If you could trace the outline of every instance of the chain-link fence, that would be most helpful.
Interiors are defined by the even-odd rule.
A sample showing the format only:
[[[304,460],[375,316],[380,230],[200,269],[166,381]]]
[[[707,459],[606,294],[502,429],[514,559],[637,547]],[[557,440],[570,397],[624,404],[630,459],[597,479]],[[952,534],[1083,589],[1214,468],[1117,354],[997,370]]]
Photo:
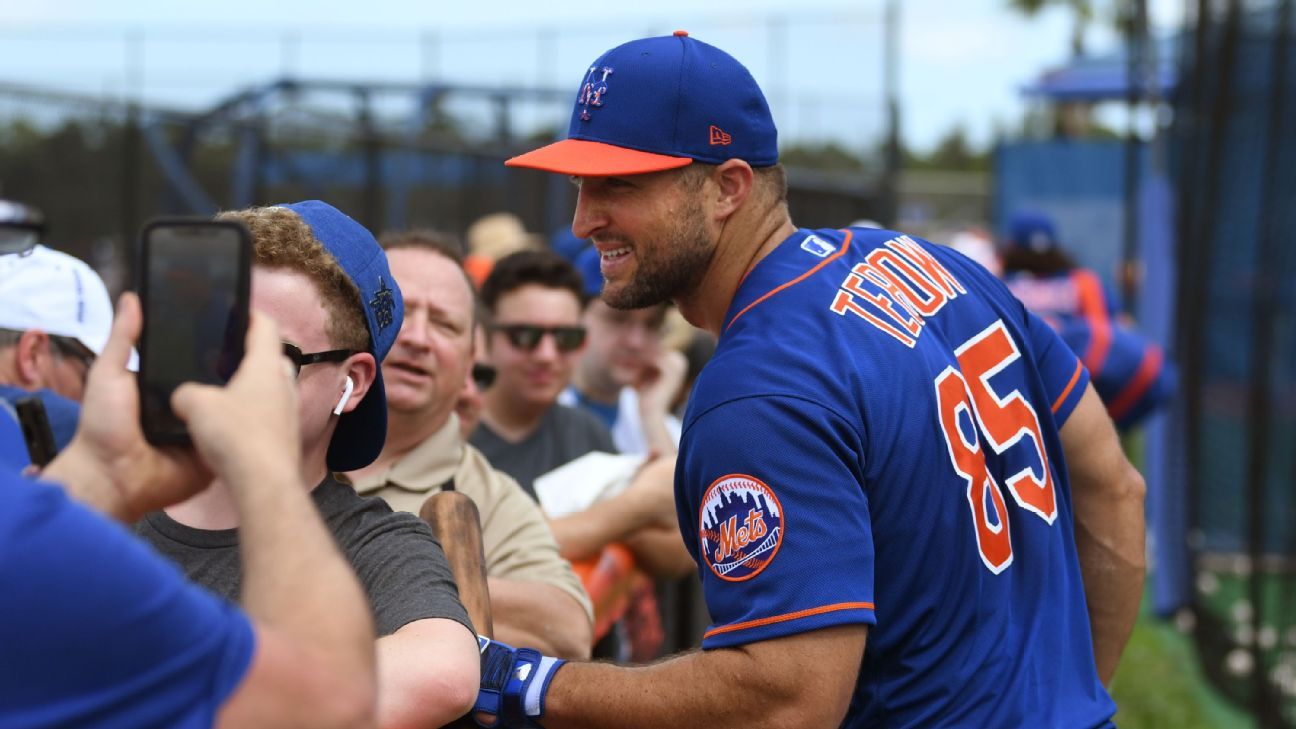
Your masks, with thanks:
[[[1182,81],[1176,101],[1173,143],[1178,195],[1179,263],[1177,357],[1184,379],[1174,418],[1184,454],[1176,465],[1188,486],[1189,546],[1194,562],[1193,632],[1206,674],[1233,700],[1251,709],[1261,727],[1296,727],[1296,247],[1289,238],[1296,222],[1296,53],[1292,47],[1293,11],[1291,0],[1262,3],[1200,0],[1185,45]]]

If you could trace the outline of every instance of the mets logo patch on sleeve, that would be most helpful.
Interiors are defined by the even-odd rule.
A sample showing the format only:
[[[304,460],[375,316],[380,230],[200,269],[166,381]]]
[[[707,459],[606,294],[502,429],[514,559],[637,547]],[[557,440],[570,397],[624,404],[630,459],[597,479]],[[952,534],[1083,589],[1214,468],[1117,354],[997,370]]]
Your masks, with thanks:
[[[699,531],[702,556],[714,574],[723,580],[737,582],[753,578],[767,567],[779,550],[785,530],[784,518],[779,500],[771,488],[757,478],[741,474],[730,474],[721,477],[712,483],[704,495],[701,506]]]

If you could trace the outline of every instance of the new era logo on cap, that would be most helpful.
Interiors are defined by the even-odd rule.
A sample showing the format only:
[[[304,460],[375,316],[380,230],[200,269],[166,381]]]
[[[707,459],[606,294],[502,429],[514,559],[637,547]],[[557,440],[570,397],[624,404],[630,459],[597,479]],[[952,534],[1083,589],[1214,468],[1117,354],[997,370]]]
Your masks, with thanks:
[[[672,35],[631,41],[607,52],[585,68],[577,93],[566,139],[507,161],[508,166],[527,167],[576,176],[631,175],[679,168],[697,161],[715,165],[738,158],[757,168],[778,164],[777,133],[765,97],[746,68],[726,52],[691,38],[682,30]]]

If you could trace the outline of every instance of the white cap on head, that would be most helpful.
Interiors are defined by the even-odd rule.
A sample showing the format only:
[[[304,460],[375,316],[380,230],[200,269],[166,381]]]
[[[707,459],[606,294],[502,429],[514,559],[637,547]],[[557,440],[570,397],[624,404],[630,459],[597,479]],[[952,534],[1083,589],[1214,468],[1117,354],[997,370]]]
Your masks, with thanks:
[[[39,245],[27,253],[0,256],[0,328],[22,331],[36,328],[49,334],[76,339],[96,354],[102,352],[111,331],[113,312],[110,298],[102,279],[89,265],[70,255]]]

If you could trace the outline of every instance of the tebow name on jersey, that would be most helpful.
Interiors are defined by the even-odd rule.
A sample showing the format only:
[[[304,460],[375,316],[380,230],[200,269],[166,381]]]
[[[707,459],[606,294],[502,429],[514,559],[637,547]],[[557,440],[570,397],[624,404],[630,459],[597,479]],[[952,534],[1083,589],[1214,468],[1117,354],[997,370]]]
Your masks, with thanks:
[[[910,348],[914,347],[926,323],[925,319],[934,315],[949,301],[966,292],[964,286],[934,257],[909,237],[903,235],[890,240],[867,255],[864,260],[854,265],[840,286],[830,308],[837,315],[854,314]]]

